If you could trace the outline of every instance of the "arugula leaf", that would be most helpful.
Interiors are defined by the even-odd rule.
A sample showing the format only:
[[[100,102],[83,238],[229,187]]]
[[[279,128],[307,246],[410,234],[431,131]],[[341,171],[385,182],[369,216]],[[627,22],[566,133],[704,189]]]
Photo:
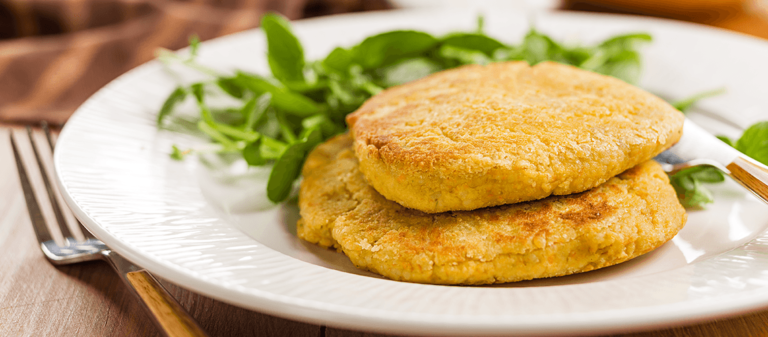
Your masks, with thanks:
[[[364,40],[352,49],[353,61],[362,66],[365,70],[390,64],[402,58],[422,54],[436,46],[438,42],[432,35],[422,32],[410,30],[398,30],[384,33],[369,37]]]
[[[763,164],[768,165],[768,121],[763,121],[750,126],[742,135],[736,143],[735,148],[739,151]]]
[[[162,126],[164,119],[172,112],[176,105],[184,101],[185,97],[186,99],[187,91],[182,87],[177,87],[169,96],[165,101],[162,106],[158,114],[157,118],[156,123],[158,127]]]
[[[269,65],[272,72],[273,76],[281,81],[300,81],[304,79],[303,72],[305,62],[303,49],[299,41],[291,31],[289,22],[283,17],[277,14],[269,13],[262,17],[261,26],[266,35],[268,51],[267,56]]]
[[[673,107],[682,112],[686,112],[691,106],[700,100],[706,98],[715,96],[720,95],[726,92],[725,88],[719,88],[717,89],[711,90],[698,93],[684,99],[672,103]]]

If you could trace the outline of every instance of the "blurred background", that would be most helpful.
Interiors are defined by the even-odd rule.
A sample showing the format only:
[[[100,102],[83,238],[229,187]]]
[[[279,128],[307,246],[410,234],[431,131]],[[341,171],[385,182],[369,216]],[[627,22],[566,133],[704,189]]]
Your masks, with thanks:
[[[483,0],[0,0],[0,123],[25,123],[46,120],[55,124],[63,123],[85,99],[117,76],[153,58],[155,49],[159,47],[178,49],[186,46],[188,37],[193,33],[205,40],[258,26],[261,15],[268,11],[279,12],[291,19],[295,19],[352,12],[431,6],[514,7],[524,10],[568,10],[646,15],[687,21],[724,28],[768,39],[768,0]]]

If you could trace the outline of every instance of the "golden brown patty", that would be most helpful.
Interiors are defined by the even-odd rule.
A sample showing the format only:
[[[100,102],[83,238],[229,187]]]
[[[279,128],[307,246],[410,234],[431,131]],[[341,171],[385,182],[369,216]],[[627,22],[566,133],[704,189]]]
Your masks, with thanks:
[[[372,98],[346,119],[355,137],[355,149],[362,171],[376,190],[389,199],[408,207],[431,213],[458,210],[469,210],[585,191],[602,183],[619,173],[653,157],[677,142],[682,134],[683,115],[658,97],[614,78],[555,63],[542,63],[530,68],[526,62],[508,62],[481,66],[467,66],[438,73],[418,81],[389,89]]]
[[[686,215],[660,166],[652,161],[645,162],[589,191],[569,196],[555,196],[537,201],[470,211],[429,214],[405,208],[384,198],[371,187],[360,172],[350,136],[343,134],[316,148],[309,156],[303,170],[304,179],[301,185],[300,198],[301,219],[297,226],[298,235],[304,240],[343,251],[355,265],[393,279],[412,282],[443,284],[489,284],[573,274],[616,264],[650,251],[671,239],[684,226]]]

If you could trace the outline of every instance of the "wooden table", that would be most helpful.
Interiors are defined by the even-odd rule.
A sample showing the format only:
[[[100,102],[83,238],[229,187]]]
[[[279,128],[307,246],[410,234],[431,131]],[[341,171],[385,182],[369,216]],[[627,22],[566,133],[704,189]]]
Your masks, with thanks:
[[[28,217],[8,140],[9,125],[0,126],[0,336],[74,335],[79,336],[156,336],[158,332],[136,300],[127,290],[113,271],[104,263],[96,262],[60,267],[54,267],[45,260],[39,249]],[[162,281],[167,288],[211,336],[384,336],[319,326],[279,318],[232,306],[181,288],[167,281]],[[768,336],[768,310],[739,316],[667,329],[634,333],[623,336]],[[703,22],[768,38],[768,23],[752,15],[731,17],[717,22]]]

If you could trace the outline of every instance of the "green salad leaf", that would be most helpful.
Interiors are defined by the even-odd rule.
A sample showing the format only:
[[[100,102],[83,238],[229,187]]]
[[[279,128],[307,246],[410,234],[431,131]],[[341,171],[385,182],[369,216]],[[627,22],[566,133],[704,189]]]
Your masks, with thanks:
[[[720,95],[726,92],[725,88],[718,88],[720,89],[711,90],[698,93],[691,96],[687,98],[672,103],[673,107],[680,111],[685,113],[691,106],[697,102],[702,99]]]
[[[739,151],[763,164],[768,165],[768,121],[763,121],[750,126],[735,143],[735,148]]]
[[[270,68],[274,77],[282,81],[300,81],[304,79],[303,72],[305,64],[304,53],[301,44],[292,32],[288,20],[281,16],[273,13],[268,13],[262,17],[261,26],[267,37],[267,57]]]
[[[364,40],[352,49],[352,61],[366,69],[370,69],[390,64],[405,57],[411,57],[422,54],[436,46],[438,42],[436,38],[427,33],[409,30],[402,30],[388,32],[369,37]]]
[[[217,145],[215,152],[240,154],[250,166],[272,165],[266,194],[272,202],[282,202],[289,197],[308,153],[318,144],[347,130],[345,117],[372,96],[387,88],[419,79],[439,71],[463,65],[515,60],[524,60],[532,64],[547,61],[560,62],[634,82],[640,77],[641,61],[638,46],[651,40],[651,36],[644,33],[625,34],[609,38],[597,44],[569,46],[558,42],[536,29],[531,29],[518,44],[507,44],[483,33],[484,20],[479,16],[476,29],[439,36],[415,30],[396,30],[369,36],[355,45],[337,47],[321,60],[306,61],[302,44],[292,31],[289,21],[280,15],[269,13],[262,18],[262,28],[267,40],[267,58],[271,76],[240,71],[224,74],[200,64],[196,59],[200,46],[199,39],[194,36],[190,39],[190,52],[188,56],[160,49],[157,57],[166,64],[175,63],[186,66],[210,77],[208,81],[180,85],[172,91],[160,109],[156,119],[158,127],[170,130],[194,130],[195,134],[204,135]],[[680,172],[671,180],[679,182],[681,196],[692,205],[701,205],[712,198],[700,184],[717,180],[716,174],[707,170]],[[766,127],[758,127],[734,144],[750,151],[750,155],[765,156],[760,140]],[[173,112],[189,96],[194,96],[199,112],[197,117],[174,116]],[[178,161],[190,153],[204,153],[202,149],[181,150],[173,146],[170,156]],[[235,106],[218,107],[212,98],[217,95],[228,96]],[[689,99],[690,103],[679,105],[683,110],[702,96]]]

